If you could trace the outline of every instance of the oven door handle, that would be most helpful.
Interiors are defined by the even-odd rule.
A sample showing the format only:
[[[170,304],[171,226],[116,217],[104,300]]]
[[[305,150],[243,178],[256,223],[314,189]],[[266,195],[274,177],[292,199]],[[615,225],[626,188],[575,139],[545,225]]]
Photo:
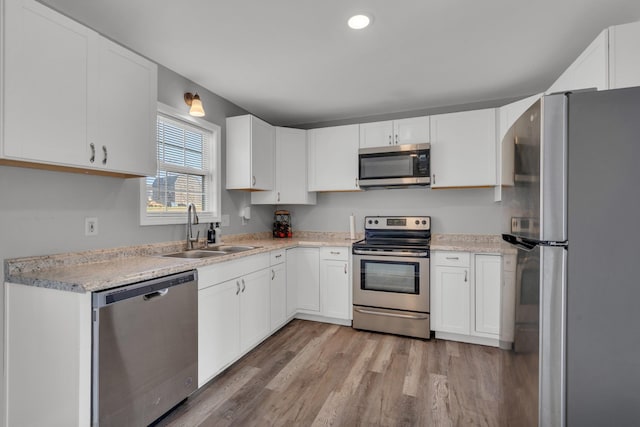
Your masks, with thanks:
[[[386,256],[412,257],[426,257],[430,254],[427,251],[421,252],[397,251],[399,252],[385,251],[372,251],[360,249],[353,249],[353,254],[358,255]]]
[[[379,311],[375,310],[358,308],[354,307],[354,310],[360,313],[364,314],[379,315],[391,317],[410,319],[418,320],[419,319],[424,319],[428,318],[428,314],[406,314],[392,313],[384,311]]]

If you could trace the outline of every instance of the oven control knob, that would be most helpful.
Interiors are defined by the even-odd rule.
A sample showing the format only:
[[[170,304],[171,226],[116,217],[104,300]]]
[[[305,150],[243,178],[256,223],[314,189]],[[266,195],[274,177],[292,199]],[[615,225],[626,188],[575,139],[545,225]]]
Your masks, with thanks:
[[[419,220],[415,220],[415,224],[418,225],[420,224],[420,221]]]
[[[426,225],[426,220],[422,220],[422,225]]]
[[[380,222],[377,220],[375,220],[374,223],[377,224]]]

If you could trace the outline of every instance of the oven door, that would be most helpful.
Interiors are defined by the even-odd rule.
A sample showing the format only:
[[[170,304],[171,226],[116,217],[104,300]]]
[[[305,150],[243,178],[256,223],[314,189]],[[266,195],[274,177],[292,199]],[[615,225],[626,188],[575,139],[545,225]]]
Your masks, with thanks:
[[[429,294],[429,258],[362,255],[354,255],[353,278],[353,301],[354,305],[385,308],[428,313],[430,309]]]

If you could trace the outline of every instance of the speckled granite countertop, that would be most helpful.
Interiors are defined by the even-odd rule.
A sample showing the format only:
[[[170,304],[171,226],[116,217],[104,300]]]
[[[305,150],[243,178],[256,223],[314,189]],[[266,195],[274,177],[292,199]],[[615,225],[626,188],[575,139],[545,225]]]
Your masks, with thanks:
[[[441,251],[458,251],[480,253],[503,254],[517,254],[517,249],[511,245],[503,241],[501,235],[486,235],[464,234],[433,234],[431,240],[430,249],[433,251],[443,250]]]
[[[352,242],[348,237],[348,233],[334,233],[302,232],[290,239],[272,239],[269,232],[263,233],[229,236],[224,239],[224,244],[256,246],[256,249],[217,257],[194,259],[164,257],[161,255],[185,250],[185,242],[174,242],[110,249],[32,257],[9,259],[5,260],[5,281],[15,283],[82,293],[99,291],[181,272],[204,266],[271,251],[299,246],[350,246]]]
[[[292,239],[273,239],[268,232],[263,233],[227,236],[223,243],[227,245],[241,245],[256,246],[256,249],[217,257],[194,259],[164,257],[161,255],[185,250],[185,242],[174,242],[43,256],[9,259],[5,260],[5,281],[15,283],[82,293],[99,291],[190,270],[196,268],[280,249],[285,249],[300,246],[351,246],[352,242],[345,233],[299,232]],[[497,235],[433,234],[431,244],[431,250],[445,250],[481,253],[512,254],[518,251],[504,242]],[[358,235],[358,240],[364,236]]]

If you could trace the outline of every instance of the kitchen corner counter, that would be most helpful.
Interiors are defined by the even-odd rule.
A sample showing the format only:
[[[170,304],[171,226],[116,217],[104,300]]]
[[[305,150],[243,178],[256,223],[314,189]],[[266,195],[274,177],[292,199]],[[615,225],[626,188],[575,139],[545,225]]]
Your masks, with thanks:
[[[300,246],[351,246],[352,242],[346,233],[299,232],[293,238],[273,239],[268,232],[263,233],[227,236],[223,244],[257,246],[254,249],[212,258],[188,259],[164,257],[168,253],[185,251],[185,242],[173,242],[72,253],[10,259],[5,260],[5,282],[82,293],[99,291],[177,273],[205,266],[280,249],[285,249]]]
[[[517,249],[502,240],[500,235],[455,234],[454,234],[433,234],[430,246],[431,251],[457,251],[504,255],[517,253]]]

